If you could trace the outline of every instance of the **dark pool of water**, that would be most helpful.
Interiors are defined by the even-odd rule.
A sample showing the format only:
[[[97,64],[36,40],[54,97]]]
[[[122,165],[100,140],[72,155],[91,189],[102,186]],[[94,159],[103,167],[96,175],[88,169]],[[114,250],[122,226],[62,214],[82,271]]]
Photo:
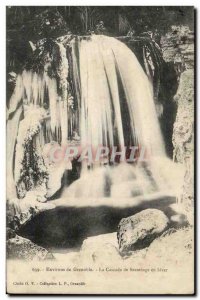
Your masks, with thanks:
[[[20,230],[19,234],[24,237],[28,238],[37,244],[47,248],[76,248],[80,247],[84,239],[88,237],[117,231],[118,225],[121,219],[132,215],[146,208],[154,208],[161,209],[169,217],[175,214],[169,206],[169,205],[175,202],[175,197],[165,197],[165,198],[145,202],[135,207],[135,206],[127,208],[119,208],[106,206],[90,207],[83,207],[79,208],[75,207],[67,207],[59,206],[52,210],[45,211],[36,216]]]

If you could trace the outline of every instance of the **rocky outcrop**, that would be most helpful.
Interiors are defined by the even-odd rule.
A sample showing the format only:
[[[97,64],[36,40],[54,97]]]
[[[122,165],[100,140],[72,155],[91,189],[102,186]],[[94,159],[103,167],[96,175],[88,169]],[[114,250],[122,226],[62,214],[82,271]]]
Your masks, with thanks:
[[[166,231],[159,237],[152,242],[148,248],[142,249],[131,253],[131,256],[127,257],[125,261],[129,265],[136,264],[140,266],[151,267],[156,267],[167,268],[171,269],[175,266],[178,268],[183,268],[181,269],[188,273],[190,272],[193,273],[193,269],[194,239],[193,241],[194,233],[193,228],[188,226],[176,230],[171,228]]]
[[[194,162],[194,32],[185,26],[172,26],[172,30],[165,35],[161,40],[161,45],[165,62],[173,62],[179,81],[178,89],[174,98],[177,103],[177,113],[173,131],[174,160],[179,163],[183,164],[185,169],[183,182],[181,191],[178,197],[179,203],[183,212],[185,213],[190,224],[193,224],[194,220],[194,214],[193,210],[194,202],[194,168],[193,170]]]
[[[23,199],[14,198],[7,200],[6,204],[7,214],[7,227],[10,228],[16,232],[23,226],[27,224],[30,221],[38,214],[43,211],[48,210],[54,209],[55,207],[56,206],[51,203],[47,202],[47,203],[40,202],[39,196],[35,192],[29,191]]]
[[[184,179],[181,192],[179,197],[179,201],[184,208],[186,214],[190,223],[193,223],[193,217],[194,195],[194,168],[193,170],[194,162],[194,70],[188,69],[181,74],[179,86],[175,99],[178,104],[178,109],[175,123],[174,124],[173,138],[174,152],[174,160],[180,163],[184,164],[185,170]]]
[[[94,264],[103,266],[107,265],[116,267],[116,264],[120,266],[136,266],[154,267],[158,268],[158,266],[164,268],[177,266],[178,267],[182,266],[187,270],[189,266],[193,266],[194,239],[193,241],[194,233],[192,226],[188,226],[177,229],[173,228],[167,229],[153,240],[151,244],[147,247],[143,245],[145,248],[138,249],[133,251],[129,251],[129,255],[120,255],[116,232],[87,238],[83,243],[80,252],[74,252],[66,254],[71,259],[78,264],[85,263]],[[57,259],[64,258],[55,253]],[[128,254],[126,252],[122,254]]]
[[[118,227],[118,234],[117,234],[119,246],[120,254],[125,255],[132,251],[144,248],[150,245],[150,243],[167,229],[169,221],[166,215],[161,211],[157,209],[146,209],[130,217],[122,219]]]
[[[16,235],[16,236],[11,238],[7,240],[6,244],[7,254],[7,258],[10,259],[14,259],[35,260],[40,260],[53,259],[53,255],[44,248],[39,246],[38,246],[29,240],[22,237]]]
[[[28,239],[22,237],[18,235],[20,228],[24,226],[34,218],[40,212],[46,210],[54,208],[54,205],[47,203],[42,203],[38,202],[35,198],[31,197],[29,200],[27,195],[24,199],[16,199],[18,198],[11,199],[6,201],[7,207],[7,220],[6,237],[7,243],[6,241],[7,258],[15,259],[16,258],[18,259],[31,260],[35,259],[40,260],[49,259],[53,258],[52,254],[47,251],[46,249],[35,244]]]
[[[194,68],[194,32],[190,30],[190,28],[186,26],[172,26],[170,31],[164,36],[161,39],[161,46],[163,54],[163,57],[166,62],[173,62],[176,66],[176,68],[184,68],[188,69],[190,68]]]
[[[120,266],[145,266],[145,268],[152,267],[158,268],[158,266],[164,268],[182,267],[186,270],[193,265],[193,260],[194,244],[193,239],[194,233],[192,227],[188,226],[177,229],[172,228],[168,229],[158,237],[153,240],[149,247],[144,248],[132,251],[127,256],[119,255],[117,248],[117,232],[113,233],[91,237],[84,241],[80,252],[72,253],[67,253],[68,257],[78,264],[83,263],[88,263],[92,264],[94,263],[101,266],[116,266],[116,264]],[[58,254],[58,259],[60,258]]]
[[[175,258],[180,257],[181,259],[183,252],[188,255],[193,254],[194,246],[193,241],[193,237],[194,233],[192,227],[188,226],[177,230],[172,228],[169,229],[160,236],[159,238],[155,239],[148,249],[148,256],[155,255],[163,260],[164,256],[166,260],[171,260],[175,255]],[[178,257],[177,253],[181,253]]]

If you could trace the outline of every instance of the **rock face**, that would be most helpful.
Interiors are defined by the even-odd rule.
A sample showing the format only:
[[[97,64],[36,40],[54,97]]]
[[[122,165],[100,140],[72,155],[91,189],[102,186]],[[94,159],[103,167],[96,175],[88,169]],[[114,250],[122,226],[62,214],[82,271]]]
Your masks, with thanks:
[[[180,81],[178,90],[175,98],[178,104],[178,109],[175,123],[174,124],[173,138],[174,152],[174,160],[180,163],[184,164],[185,172],[183,184],[181,193],[179,197],[179,201],[183,206],[189,222],[193,224],[194,190],[193,186],[194,178],[194,172],[193,168],[194,162],[194,73],[192,69],[188,69],[183,72],[180,77]]]
[[[189,29],[189,27],[185,26],[172,26],[171,29],[166,35],[161,38],[161,46],[163,54],[163,57],[166,62],[174,62],[177,66],[176,65],[177,68],[183,64],[186,69],[190,68],[194,68],[194,32]]]
[[[132,265],[145,266],[145,268],[152,267],[158,267],[171,269],[175,266],[182,269],[188,274],[191,272],[193,275],[193,267],[194,263],[193,259],[194,249],[194,231],[192,227],[188,226],[176,230],[171,228],[167,230],[159,237],[152,242],[149,247],[141,250],[135,251],[130,256],[125,259],[126,263],[130,266]]]
[[[166,230],[168,226],[169,221],[166,215],[162,211],[155,209],[146,209],[130,217],[122,219],[118,227],[118,234],[117,234],[119,246],[120,253],[123,255],[127,255],[131,251],[133,251],[147,247],[152,241]]]
[[[193,211],[194,201],[194,190],[193,186],[194,178],[194,173],[193,169],[194,161],[194,32],[190,30],[187,26],[172,26],[171,31],[166,34],[161,40],[161,45],[163,53],[163,57],[166,62],[173,62],[179,81],[178,89],[174,99],[177,103],[177,113],[173,131],[174,160],[179,163],[183,164],[185,168],[184,178],[181,191],[179,197],[179,204],[181,204],[182,208],[185,213],[190,224],[193,224],[194,215]]]
[[[22,237],[16,235],[15,237],[8,239],[6,244],[7,254],[7,258],[14,259],[35,260],[40,260],[53,259],[53,255],[44,248],[40,247],[33,243],[29,240]]]
[[[21,199],[15,198],[7,200],[6,204],[7,212],[7,220],[6,218],[7,227],[10,228],[16,232],[18,232],[21,227],[22,227],[32,220],[36,215],[43,211],[48,210],[55,208],[55,207],[56,206],[51,203],[42,203],[38,201],[40,200],[36,200],[36,196],[31,192],[27,192],[27,194],[25,198]]]

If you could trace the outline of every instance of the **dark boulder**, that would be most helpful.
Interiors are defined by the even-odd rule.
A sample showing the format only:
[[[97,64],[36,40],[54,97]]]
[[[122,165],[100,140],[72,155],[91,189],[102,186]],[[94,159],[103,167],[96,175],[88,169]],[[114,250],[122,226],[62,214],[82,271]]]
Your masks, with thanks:
[[[168,228],[169,221],[168,217],[161,211],[157,209],[146,209],[130,217],[122,219],[119,224],[118,229],[117,237],[118,237],[119,248],[121,255],[127,255],[131,251],[132,251],[148,247],[153,240],[164,232]]]

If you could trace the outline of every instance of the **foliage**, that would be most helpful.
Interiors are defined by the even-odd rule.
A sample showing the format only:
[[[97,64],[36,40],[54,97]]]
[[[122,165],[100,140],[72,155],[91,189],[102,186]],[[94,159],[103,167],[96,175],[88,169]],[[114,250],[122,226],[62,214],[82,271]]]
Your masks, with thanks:
[[[148,29],[153,30],[158,29],[165,32],[171,25],[186,24],[193,27],[193,19],[194,15],[193,7],[169,6],[153,6],[149,7],[145,6],[105,6],[64,6],[53,6],[49,7],[41,6],[34,6],[30,7],[24,6],[14,6],[12,7],[7,7],[7,26],[9,30],[14,29],[18,31],[23,29],[25,33],[28,28],[39,35],[52,33],[56,28],[56,33],[62,26],[64,30],[70,30],[76,34],[81,34],[85,33],[89,30],[93,30],[98,22],[103,21],[105,25],[112,34],[120,35],[120,27],[123,31],[127,27],[133,28],[136,32],[138,34]]]
[[[45,38],[53,38],[71,33],[81,35],[90,34],[91,32],[108,34],[114,36],[123,36],[128,34],[140,35],[144,32],[153,31],[159,32],[159,35],[168,30],[171,25],[186,24],[193,28],[194,16],[193,7],[172,7],[168,6],[162,7],[139,7],[135,6],[127,7],[120,6],[116,7],[112,6],[52,6],[7,6],[7,68],[8,72],[13,71],[13,66],[17,74],[25,60],[32,56],[32,50],[29,41],[33,42]]]

